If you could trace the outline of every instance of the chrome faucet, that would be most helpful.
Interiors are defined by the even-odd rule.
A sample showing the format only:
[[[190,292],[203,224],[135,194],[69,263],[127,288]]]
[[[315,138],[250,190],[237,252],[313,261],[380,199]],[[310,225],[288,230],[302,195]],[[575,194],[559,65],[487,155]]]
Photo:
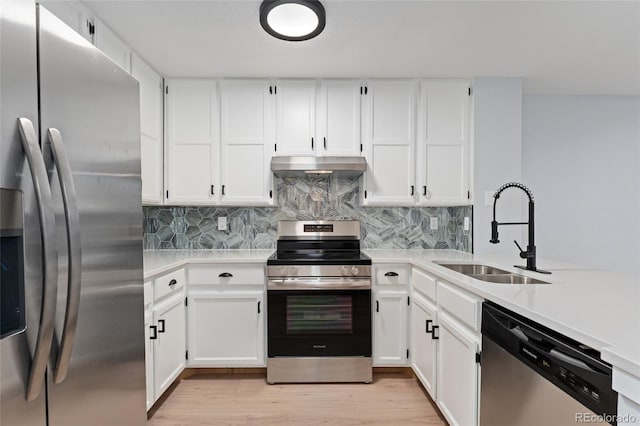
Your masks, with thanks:
[[[514,242],[520,251],[520,257],[526,260],[526,266],[515,265],[515,267],[546,274],[550,274],[550,272],[537,269],[536,264],[536,249],[534,241],[534,198],[532,192],[525,186],[516,182],[510,182],[500,187],[494,194],[493,215],[493,219],[491,223],[491,236],[490,243],[495,244],[499,243],[498,234],[498,226],[503,225],[528,225],[528,238],[527,251],[523,250],[515,239]],[[496,220],[496,205],[501,193],[505,190],[512,187],[520,189],[526,193],[529,199],[528,206],[528,222],[508,222],[498,223]]]

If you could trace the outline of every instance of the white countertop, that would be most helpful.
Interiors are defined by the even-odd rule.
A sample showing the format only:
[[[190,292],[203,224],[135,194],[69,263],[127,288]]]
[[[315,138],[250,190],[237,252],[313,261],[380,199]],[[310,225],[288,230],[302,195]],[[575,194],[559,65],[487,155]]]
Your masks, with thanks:
[[[538,259],[538,268],[551,271],[551,276],[517,269],[511,265],[525,262],[516,256],[479,256],[454,250],[376,250],[368,249],[363,251],[372,258],[373,263],[410,263],[484,298],[492,301],[600,351],[604,360],[640,378],[640,283],[632,278],[612,273],[544,259]],[[145,279],[189,263],[264,263],[274,250],[161,250],[144,252],[144,273]],[[486,264],[520,274],[537,278],[552,284],[526,285],[494,284],[473,279],[434,263],[438,261],[456,263],[472,262]]]

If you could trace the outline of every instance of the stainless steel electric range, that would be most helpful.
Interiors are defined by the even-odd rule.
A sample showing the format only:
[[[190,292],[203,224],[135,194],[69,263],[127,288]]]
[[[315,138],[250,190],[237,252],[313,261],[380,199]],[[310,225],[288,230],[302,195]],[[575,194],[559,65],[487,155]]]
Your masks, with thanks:
[[[360,251],[360,221],[279,221],[278,226],[277,252],[267,260],[268,346],[267,383],[294,382],[372,382],[371,283],[371,259]]]

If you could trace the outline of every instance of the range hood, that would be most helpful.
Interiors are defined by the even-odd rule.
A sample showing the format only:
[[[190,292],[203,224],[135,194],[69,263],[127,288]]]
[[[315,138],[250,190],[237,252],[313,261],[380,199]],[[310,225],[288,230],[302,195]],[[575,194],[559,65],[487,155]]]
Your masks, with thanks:
[[[297,176],[322,175],[359,176],[367,169],[365,158],[356,156],[326,156],[322,157],[310,156],[280,156],[271,158],[271,169],[276,176],[285,177]]]

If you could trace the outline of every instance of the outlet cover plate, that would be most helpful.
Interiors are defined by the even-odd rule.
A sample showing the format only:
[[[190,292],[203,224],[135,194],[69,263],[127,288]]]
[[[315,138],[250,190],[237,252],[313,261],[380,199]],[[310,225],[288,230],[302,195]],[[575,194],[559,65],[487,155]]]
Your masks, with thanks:
[[[218,230],[222,231],[226,231],[227,229],[227,217],[221,216],[222,217],[218,217]]]
[[[433,230],[437,230],[438,228],[438,218],[436,217],[431,217],[430,220],[430,229]]]

